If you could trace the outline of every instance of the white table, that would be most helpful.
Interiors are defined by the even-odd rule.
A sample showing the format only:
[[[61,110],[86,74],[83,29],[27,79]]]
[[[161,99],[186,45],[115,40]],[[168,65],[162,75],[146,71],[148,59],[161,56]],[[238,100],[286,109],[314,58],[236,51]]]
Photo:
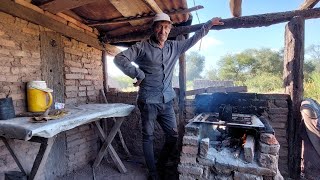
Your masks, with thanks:
[[[28,179],[37,179],[38,176],[45,163],[53,144],[55,137],[58,133],[66,131],[85,124],[95,122],[103,118],[118,117],[124,117],[129,115],[135,106],[126,104],[117,103],[115,104],[86,104],[67,109],[68,114],[58,119],[52,120],[42,123],[34,123],[30,122],[30,117],[19,117],[0,121],[0,136],[22,173],[26,174],[24,169],[15,154],[8,141],[8,139],[17,139],[41,143],[40,148],[35,160],[30,174],[28,174]],[[111,156],[116,157],[116,163],[120,171],[122,172],[126,171],[121,161],[111,145],[111,143],[120,127],[124,119],[125,118],[117,118],[115,123],[110,132],[107,136],[101,129],[99,123],[95,123],[98,129],[99,135],[104,142],[100,151],[94,164],[94,167],[98,166],[107,148],[111,151]]]

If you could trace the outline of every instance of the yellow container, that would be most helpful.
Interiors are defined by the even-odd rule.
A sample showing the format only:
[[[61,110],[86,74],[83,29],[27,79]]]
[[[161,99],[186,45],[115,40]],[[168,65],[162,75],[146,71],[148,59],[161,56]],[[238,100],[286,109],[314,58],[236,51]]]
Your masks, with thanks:
[[[53,100],[52,93],[51,95],[52,90],[46,87],[46,85],[45,81],[30,81],[32,82],[28,82],[27,89],[27,99],[28,111],[31,112],[43,112],[47,110],[52,104]]]

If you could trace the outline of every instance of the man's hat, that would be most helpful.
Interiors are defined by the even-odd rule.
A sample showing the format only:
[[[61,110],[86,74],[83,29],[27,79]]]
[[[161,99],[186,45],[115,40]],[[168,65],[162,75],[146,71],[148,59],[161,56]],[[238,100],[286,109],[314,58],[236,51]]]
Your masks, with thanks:
[[[171,23],[172,25],[172,22],[168,14],[164,13],[159,13],[155,15],[153,19],[153,23],[157,22],[158,21],[167,21]]]

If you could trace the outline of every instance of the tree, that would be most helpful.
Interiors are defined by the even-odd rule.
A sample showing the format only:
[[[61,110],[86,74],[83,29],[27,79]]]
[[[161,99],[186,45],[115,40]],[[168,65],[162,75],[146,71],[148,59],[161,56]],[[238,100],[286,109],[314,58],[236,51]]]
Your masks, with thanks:
[[[205,58],[205,57],[201,55],[197,52],[191,52],[191,53],[186,55],[186,79],[191,81],[197,78],[201,78],[201,74],[204,68]]]
[[[310,57],[309,58],[308,60],[311,61],[314,66],[315,70],[318,72],[320,72],[320,45],[313,45],[315,44],[311,45],[306,49],[306,55]]]
[[[230,54],[221,58],[218,65],[220,66],[219,77],[222,79],[229,79],[242,82],[242,83],[246,81],[246,79],[251,78],[260,74],[263,72],[268,73],[280,75],[282,71],[283,67],[282,55],[281,52],[275,51],[268,49],[264,48],[259,50],[253,49],[249,49],[237,54],[231,55]]]

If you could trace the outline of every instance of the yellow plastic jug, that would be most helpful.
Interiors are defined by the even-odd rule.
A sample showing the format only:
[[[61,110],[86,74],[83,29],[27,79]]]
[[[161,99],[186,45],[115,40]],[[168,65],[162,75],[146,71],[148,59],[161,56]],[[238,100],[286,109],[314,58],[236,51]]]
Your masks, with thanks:
[[[27,83],[27,99],[28,111],[31,112],[43,112],[45,111],[52,105],[53,99],[51,92],[54,90],[47,88],[45,81],[31,81]]]

